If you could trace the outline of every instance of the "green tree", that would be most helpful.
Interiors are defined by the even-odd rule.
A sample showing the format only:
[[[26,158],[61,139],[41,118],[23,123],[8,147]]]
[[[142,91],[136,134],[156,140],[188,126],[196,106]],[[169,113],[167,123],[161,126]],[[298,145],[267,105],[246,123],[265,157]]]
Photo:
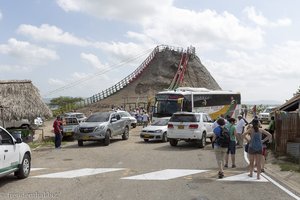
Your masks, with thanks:
[[[55,98],[51,99],[50,104],[51,105],[56,105],[60,108],[54,114],[56,115],[60,113],[65,113],[63,112],[69,111],[75,109],[76,109],[76,103],[84,100],[83,98],[79,97],[71,97],[62,96]]]

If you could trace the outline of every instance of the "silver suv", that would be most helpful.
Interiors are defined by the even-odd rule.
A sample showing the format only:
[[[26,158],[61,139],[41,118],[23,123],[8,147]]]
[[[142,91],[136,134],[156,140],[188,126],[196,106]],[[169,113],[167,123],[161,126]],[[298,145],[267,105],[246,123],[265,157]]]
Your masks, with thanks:
[[[74,133],[75,131],[74,138],[78,140],[78,146],[83,146],[83,141],[103,141],[106,146],[110,144],[110,139],[118,135],[122,136],[123,141],[129,139],[130,120],[122,118],[117,112],[112,111],[110,112],[101,112],[95,113],[88,117],[85,121],[75,128]]]
[[[213,136],[213,129],[212,131],[213,122],[209,115],[205,113],[180,112],[178,112],[173,114],[169,121],[168,125],[167,136],[171,146],[176,146],[178,142],[178,141],[183,140],[187,142],[195,142],[197,146],[197,147],[202,148],[206,145],[206,138],[212,138]]]
[[[122,118],[130,120],[132,128],[135,128],[137,125],[137,119],[129,114],[127,111],[116,111],[120,114],[121,118]]]

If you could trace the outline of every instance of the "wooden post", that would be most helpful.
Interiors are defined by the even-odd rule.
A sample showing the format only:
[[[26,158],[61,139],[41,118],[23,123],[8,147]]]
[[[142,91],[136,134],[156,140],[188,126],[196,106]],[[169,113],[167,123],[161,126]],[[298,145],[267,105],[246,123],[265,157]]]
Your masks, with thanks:
[[[2,105],[0,106],[1,112],[1,117],[2,123],[2,127],[5,127],[4,121],[3,110],[4,109]]]
[[[2,105],[0,105],[1,114],[2,126],[4,128],[5,128],[5,124],[4,115],[4,109],[9,107],[5,107]]]

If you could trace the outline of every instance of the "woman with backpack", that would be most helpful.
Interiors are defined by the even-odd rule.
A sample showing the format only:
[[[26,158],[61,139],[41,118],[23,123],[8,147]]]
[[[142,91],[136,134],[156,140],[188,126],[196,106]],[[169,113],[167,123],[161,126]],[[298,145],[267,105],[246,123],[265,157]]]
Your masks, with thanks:
[[[249,176],[252,177],[253,175],[254,166],[254,162],[256,163],[257,169],[257,179],[260,179],[261,167],[261,157],[263,149],[263,143],[267,141],[272,139],[272,135],[268,132],[265,130],[261,128],[259,128],[259,121],[255,118],[252,122],[252,127],[247,130],[247,131],[243,133],[243,137],[249,144],[248,151],[250,159],[250,167],[249,172],[250,170]],[[262,134],[266,135],[266,136],[263,140],[262,138]],[[245,136],[249,135],[250,136],[250,140]]]
[[[214,133],[212,141],[213,149],[214,147],[217,162],[219,170],[218,174],[218,178],[220,178],[220,179],[224,177],[224,173],[223,169],[224,163],[224,158],[227,151],[228,146],[226,147],[220,144],[220,138],[223,131],[224,128],[225,130],[225,121],[223,118],[219,118],[217,121],[218,126],[213,130]]]

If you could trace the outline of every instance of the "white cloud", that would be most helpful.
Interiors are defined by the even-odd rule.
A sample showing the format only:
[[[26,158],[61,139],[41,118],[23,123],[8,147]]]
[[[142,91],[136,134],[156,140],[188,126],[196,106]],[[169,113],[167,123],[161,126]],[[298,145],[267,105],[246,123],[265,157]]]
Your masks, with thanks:
[[[75,2],[77,1],[69,0],[57,0],[57,4],[64,10],[67,12],[70,11],[80,11],[80,6]]]
[[[65,82],[61,80],[52,78],[51,77],[48,81],[48,84],[52,86],[60,87],[65,85]]]
[[[82,0],[57,0],[57,3],[63,10],[67,11],[82,12],[94,16],[105,19],[111,19],[125,21],[137,21],[137,19],[142,20],[150,16],[152,16],[171,6],[173,1],[174,0],[163,0],[165,1],[157,0],[146,1],[134,0],[121,1],[117,0],[88,0],[90,1]]]
[[[49,90],[47,94],[44,94],[44,96],[50,96],[54,94],[57,96],[60,92],[60,95],[65,95],[68,90],[67,94],[71,94],[71,96],[79,96],[84,97],[93,96],[90,94],[95,94],[101,92],[101,91],[106,89],[114,84],[114,81],[117,82],[114,78],[105,74],[91,73],[74,72],[68,77],[67,77],[63,80],[62,80],[51,78],[48,81],[49,85],[56,87],[57,88],[51,91],[50,92]]]
[[[131,49],[136,52],[135,49],[148,47],[151,46],[153,47],[158,44],[168,44],[185,47],[192,45],[198,47],[203,51],[227,48],[232,48],[255,49],[260,48],[264,46],[264,31],[257,27],[246,26],[233,15],[227,12],[219,13],[213,10],[206,10],[198,12],[170,7],[164,11],[139,22],[141,26],[141,31],[127,31],[126,36],[130,39],[135,40],[140,43],[128,43],[120,42],[102,43],[98,45],[99,47],[104,46],[107,50],[118,49],[122,53],[129,54],[128,50]]]
[[[67,81],[72,82],[75,80],[75,82],[86,82],[86,86],[87,84],[91,87],[92,85],[96,85],[96,88],[99,88],[99,80],[97,80],[97,77],[101,77],[101,80],[109,81],[112,79],[109,76],[101,73],[87,73],[73,72],[69,80]]]
[[[9,39],[7,44],[1,44],[0,47],[0,53],[3,54],[9,55],[18,59],[22,62],[24,62],[31,65],[39,65],[47,63],[49,61],[51,61],[59,59],[59,57],[56,53],[55,51],[37,46],[24,41],[19,41],[14,38],[10,38],[12,39]]]
[[[30,71],[30,68],[25,66],[15,65],[6,65],[2,64],[1,66],[0,64],[0,72],[3,73],[12,72],[17,73],[15,72],[19,73],[17,72],[21,73],[24,73],[24,71]]]
[[[153,49],[155,46],[155,44],[149,45],[151,47],[147,47],[147,44],[141,44],[129,42],[128,43],[120,42],[112,42],[110,43],[106,42],[102,42],[95,45],[97,45],[97,48],[99,48],[107,52],[113,56],[113,58],[118,60],[119,61],[131,58],[138,55],[139,54],[145,54],[145,50],[146,48],[146,52],[149,53],[149,48]]]
[[[227,56],[233,59],[239,59],[248,60],[250,59],[247,53],[242,51],[232,50],[228,49],[225,51]]]
[[[48,24],[43,24],[39,27],[37,27],[32,25],[22,24],[24,25],[20,25],[17,31],[21,34],[24,35],[29,36],[38,41],[47,41],[59,43],[74,45],[83,46],[91,45],[89,42],[83,39],[73,36],[71,33],[65,32],[59,28],[55,26],[52,26]]]
[[[280,45],[274,46],[270,51],[253,53],[237,52],[231,50],[227,52],[231,59],[228,61],[218,62],[210,60],[204,60],[204,64],[223,89],[229,89],[241,92],[244,99],[251,100],[263,100],[261,99],[270,100],[275,99],[277,100],[282,98],[282,102],[292,96],[293,92],[293,88],[300,84],[299,80],[300,74],[298,63],[300,62],[300,41],[290,41]]]
[[[90,64],[97,69],[103,69],[107,68],[107,65],[102,64],[98,57],[97,56],[93,54],[81,53],[80,58],[81,56],[81,59],[86,61]]]
[[[276,22],[273,22],[267,19],[262,13],[258,11],[257,13],[256,9],[252,6],[250,7],[246,7],[244,10],[244,14],[245,12],[249,19],[255,23],[260,26],[273,27],[290,26],[292,23],[291,19],[287,18],[278,19]]]
[[[3,17],[1,10],[0,11],[0,21]]]
[[[172,44],[177,44],[180,46],[187,46],[191,44],[195,46],[202,46],[223,48],[224,46],[228,47],[229,46],[249,49],[250,48],[260,48],[263,44],[263,33],[260,29],[243,26],[235,16],[227,12],[224,12],[220,14],[213,10],[205,10],[201,12],[196,12],[182,9],[172,8],[166,13],[155,20],[150,24],[145,24],[145,34],[162,42],[166,41]]]

